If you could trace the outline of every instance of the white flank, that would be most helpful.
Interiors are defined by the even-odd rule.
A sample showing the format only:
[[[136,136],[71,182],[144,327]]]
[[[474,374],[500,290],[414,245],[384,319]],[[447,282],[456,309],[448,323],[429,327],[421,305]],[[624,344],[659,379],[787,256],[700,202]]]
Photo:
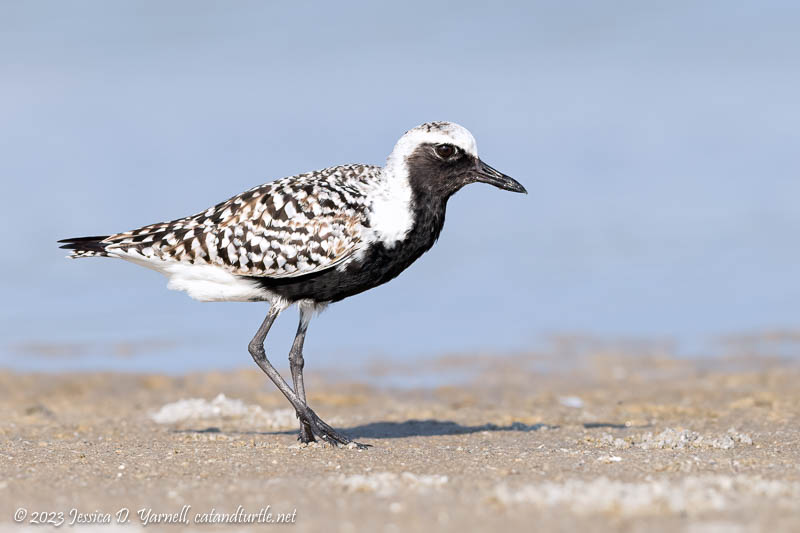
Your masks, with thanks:
[[[184,291],[192,298],[201,301],[248,301],[269,299],[266,291],[259,287],[256,282],[238,277],[219,267],[211,265],[195,265],[179,263],[172,263],[164,271],[169,276],[168,289]]]
[[[213,265],[198,265],[173,261],[166,261],[153,257],[145,257],[132,251],[127,253],[115,250],[110,255],[138,264],[157,271],[168,277],[167,287],[172,290],[184,291],[192,298],[199,301],[273,301],[277,299],[275,295],[260,287],[256,282],[238,277],[221,267]]]

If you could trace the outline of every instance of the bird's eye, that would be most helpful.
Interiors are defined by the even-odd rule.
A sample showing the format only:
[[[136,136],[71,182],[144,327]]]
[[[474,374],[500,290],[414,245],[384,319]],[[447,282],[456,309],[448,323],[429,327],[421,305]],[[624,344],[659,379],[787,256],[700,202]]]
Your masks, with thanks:
[[[450,144],[438,144],[434,149],[437,156],[443,159],[447,159],[455,155],[458,149],[454,146]]]

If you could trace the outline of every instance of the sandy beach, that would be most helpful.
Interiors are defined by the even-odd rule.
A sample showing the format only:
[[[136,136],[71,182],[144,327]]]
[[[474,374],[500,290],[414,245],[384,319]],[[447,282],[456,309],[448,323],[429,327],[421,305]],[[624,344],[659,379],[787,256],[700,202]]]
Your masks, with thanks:
[[[296,444],[294,415],[280,395],[257,370],[178,376],[95,373],[61,375],[0,373],[0,531],[14,531],[42,520],[41,531],[79,525],[101,531],[217,529],[233,531],[292,527],[296,531],[463,531],[497,529],[525,531],[800,531],[800,367],[774,358],[684,359],[604,353],[584,357],[496,356],[454,356],[429,362],[417,369],[389,363],[373,366],[357,378],[309,369],[307,381],[312,407],[331,424],[371,447],[367,450]],[[369,386],[370,376],[423,372],[443,375],[467,370],[467,382],[429,388]]]

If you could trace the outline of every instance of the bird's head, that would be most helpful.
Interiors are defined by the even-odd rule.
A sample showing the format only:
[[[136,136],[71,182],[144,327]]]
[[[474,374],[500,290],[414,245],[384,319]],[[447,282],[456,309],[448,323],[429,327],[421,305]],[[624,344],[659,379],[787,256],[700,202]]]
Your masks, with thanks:
[[[501,173],[482,161],[478,156],[475,139],[467,129],[457,124],[449,122],[429,122],[412,129],[405,133],[397,143],[388,158],[386,167],[390,172],[406,175],[414,188],[447,198],[468,183],[481,182],[488,183],[502,189],[514,192],[527,193],[526,189],[518,182],[510,177]]]

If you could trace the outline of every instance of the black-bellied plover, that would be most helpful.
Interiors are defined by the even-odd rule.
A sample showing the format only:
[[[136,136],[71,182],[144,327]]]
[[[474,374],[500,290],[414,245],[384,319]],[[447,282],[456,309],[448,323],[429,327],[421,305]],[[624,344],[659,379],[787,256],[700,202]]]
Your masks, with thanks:
[[[169,277],[168,288],[186,291],[192,298],[203,301],[253,301],[269,303],[268,314],[249,344],[249,351],[256,363],[291,403],[300,421],[300,440],[307,443],[318,437],[332,444],[347,444],[352,441],[328,425],[307,405],[303,381],[303,344],[311,315],[332,303],[385,283],[399,274],[436,243],[444,224],[447,200],[465,185],[481,181],[509,191],[526,193],[524,186],[479,160],[474,138],[467,129],[450,122],[430,122],[410,130],[400,138],[383,167],[364,165],[343,165],[280,179],[254,188],[195,215],[113,235],[64,239],[62,248],[73,250],[70,257],[117,257],[158,271]],[[295,302],[300,310],[300,323],[288,357],[294,388],[290,387],[266,357],[264,341],[277,316]]]

